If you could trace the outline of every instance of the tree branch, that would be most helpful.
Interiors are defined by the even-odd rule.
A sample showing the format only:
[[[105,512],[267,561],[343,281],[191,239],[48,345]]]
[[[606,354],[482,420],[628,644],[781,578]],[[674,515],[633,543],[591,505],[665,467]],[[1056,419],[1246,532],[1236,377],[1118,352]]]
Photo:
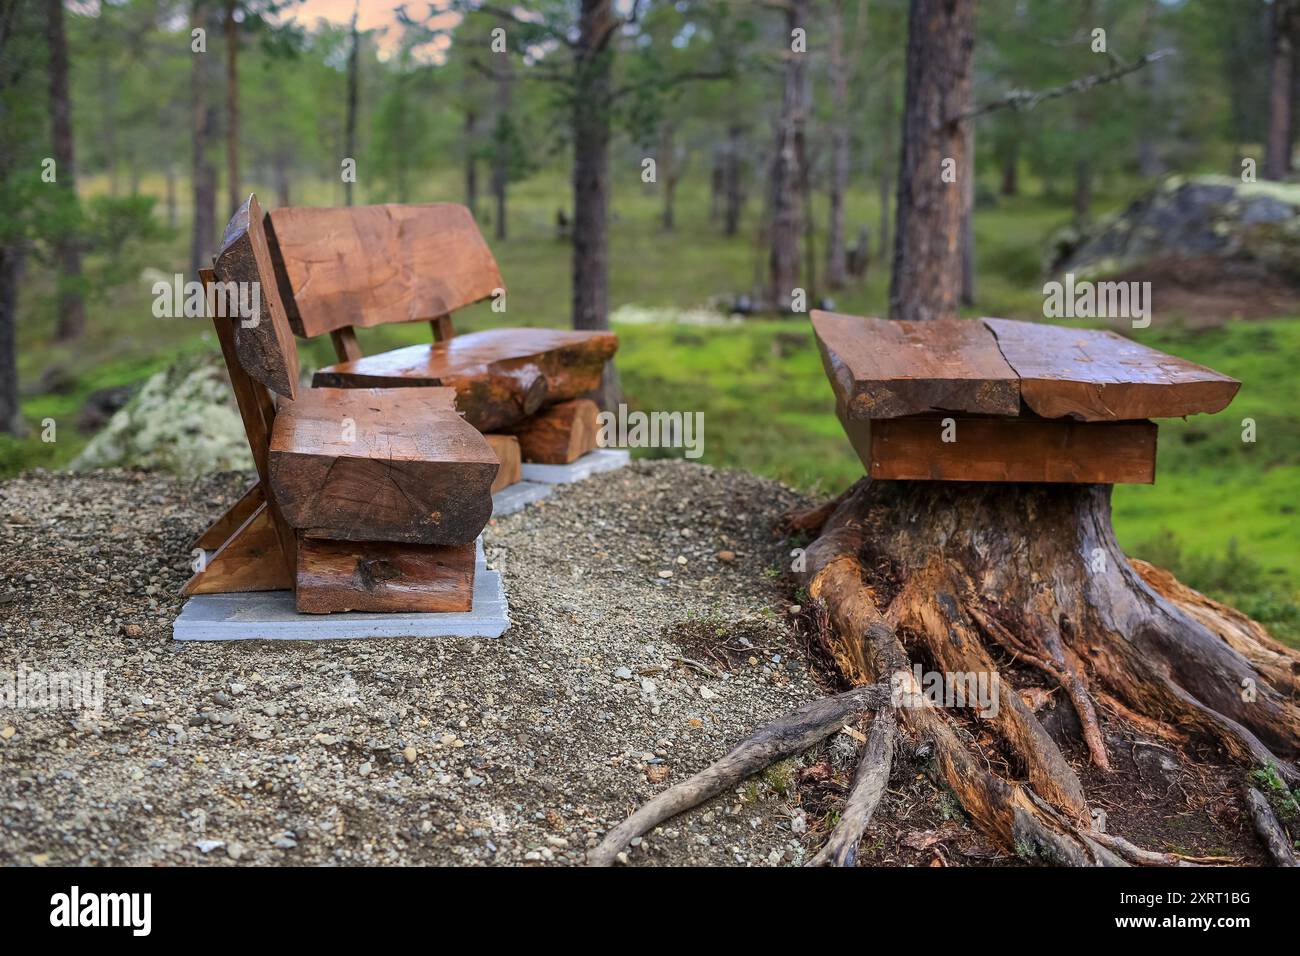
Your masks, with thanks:
[[[554,39],[571,48],[575,46],[574,41],[563,31],[552,26],[544,21],[535,21],[526,19],[520,16],[512,10],[503,8],[490,3],[479,3],[471,9],[517,24],[522,26],[543,31]]]
[[[662,80],[656,81],[653,85],[661,89],[668,89],[688,82],[730,79],[734,74],[734,70],[690,70],[672,75]],[[626,95],[638,86],[643,84],[633,84],[616,88],[611,94],[611,99],[616,100]]]
[[[1131,63],[1119,63],[1108,71],[1083,77],[1061,86],[1038,91],[1012,90],[1001,98],[948,118],[947,122],[953,124],[1002,109],[1011,109],[1019,111],[1027,111],[1045,101],[1088,90],[1120,79],[1177,52],[1172,49],[1161,49],[1146,54]]]

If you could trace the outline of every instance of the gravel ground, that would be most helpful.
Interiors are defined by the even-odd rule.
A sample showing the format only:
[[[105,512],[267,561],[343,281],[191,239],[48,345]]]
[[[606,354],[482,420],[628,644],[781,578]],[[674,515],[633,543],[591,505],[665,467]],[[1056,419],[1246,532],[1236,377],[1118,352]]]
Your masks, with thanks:
[[[717,757],[754,726],[817,695],[776,571],[787,559],[770,530],[778,514],[801,501],[790,490],[757,477],[678,462],[648,462],[557,491],[550,500],[488,526],[488,559],[504,572],[514,626],[500,640],[391,640],[370,642],[177,644],[169,638],[193,538],[247,480],[233,473],[190,483],[156,475],[110,471],[81,476],[33,472],[0,487],[0,679],[26,672],[102,671],[106,682],[103,712],[0,707],[0,864],[572,864],[636,804]],[[799,863],[815,848],[786,779],[769,774],[658,830],[630,852],[632,863],[705,864]]]

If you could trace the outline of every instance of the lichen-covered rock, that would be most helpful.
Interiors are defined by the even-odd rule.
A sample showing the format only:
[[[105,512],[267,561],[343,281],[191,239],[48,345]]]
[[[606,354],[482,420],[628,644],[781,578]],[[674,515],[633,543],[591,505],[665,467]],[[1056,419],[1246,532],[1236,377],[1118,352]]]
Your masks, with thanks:
[[[1300,283],[1300,184],[1269,182],[1245,183],[1228,177],[1204,176],[1190,178],[1172,177],[1116,214],[1106,218],[1082,234],[1062,235],[1061,254],[1054,265],[1055,271],[1072,271],[1077,277],[1098,278],[1130,272],[1148,262],[1177,258],[1204,257],[1255,262]]]
[[[1152,280],[1158,305],[1194,311],[1217,310],[1226,314],[1265,314],[1294,310],[1300,299],[1300,184],[1270,182],[1244,183],[1230,177],[1202,176],[1190,178],[1173,177],[1120,211],[1081,233],[1072,227],[1052,236],[1049,270],[1058,274],[1073,273],[1076,279]]]
[[[70,465],[74,471],[115,466],[167,471],[185,477],[195,477],[217,471],[251,469],[251,457],[241,421],[233,403],[231,388],[218,359],[203,356],[186,359],[148,379],[138,393],[119,410]]]

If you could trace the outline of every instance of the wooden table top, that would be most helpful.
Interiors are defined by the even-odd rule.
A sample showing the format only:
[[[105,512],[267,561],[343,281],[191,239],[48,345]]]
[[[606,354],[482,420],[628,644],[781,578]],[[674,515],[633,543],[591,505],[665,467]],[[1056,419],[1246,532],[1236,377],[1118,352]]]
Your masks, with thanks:
[[[1004,416],[1033,415],[1082,421],[1110,421],[1176,417],[1222,411],[1235,395],[1241,383],[1210,369],[1137,343],[1113,332],[993,318],[921,322],[895,321],[816,311],[810,317],[842,417],[860,420],[894,418],[941,411]]]

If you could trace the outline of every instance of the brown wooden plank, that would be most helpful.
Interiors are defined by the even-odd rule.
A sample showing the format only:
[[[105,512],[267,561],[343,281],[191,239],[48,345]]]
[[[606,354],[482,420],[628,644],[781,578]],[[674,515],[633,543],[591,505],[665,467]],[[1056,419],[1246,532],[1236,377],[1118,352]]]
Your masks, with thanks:
[[[345,326],[370,327],[392,322],[429,321],[488,297],[503,284],[499,269],[469,210],[461,205],[440,203],[322,208],[286,207],[270,213],[270,225],[285,304],[294,332],[309,338]]]
[[[255,480],[247,488],[241,497],[220,516],[208,526],[206,530],[193,541],[192,547],[210,551],[218,548],[240,527],[265,499],[260,480]]]
[[[304,538],[300,541],[296,593],[296,609],[302,613],[369,612],[450,612],[471,610],[475,570],[475,546],[473,542],[455,547],[434,547],[410,544],[341,542]]]
[[[430,323],[434,341],[444,341],[453,337],[454,331],[451,314],[446,314],[434,318]]]
[[[289,589],[293,584],[292,565],[285,561],[268,506],[264,501],[208,560],[203,570],[195,573],[182,589],[183,595]]]
[[[302,391],[297,401],[283,404],[277,416],[270,445],[270,488],[288,524],[306,536],[351,541],[385,541],[445,545],[471,543],[491,516],[490,488],[498,469],[498,459],[480,433],[457,413],[451,389],[430,388],[389,390],[316,388]]]
[[[296,348],[278,291],[263,223],[263,214],[255,195],[250,195],[228,224],[213,266],[216,276],[223,283],[240,283],[249,289],[256,288],[260,302],[258,314],[247,319],[225,318],[234,328],[239,363],[250,376],[279,394],[291,399],[295,397],[298,372]]]
[[[1140,344],[1108,330],[1077,329],[1046,324],[989,318],[982,320],[995,335],[1000,350],[1021,380],[1020,391],[1025,405],[1040,416],[1051,418],[1070,416],[1086,422],[1169,417],[1218,412],[1230,403],[1241,383],[1212,370]]]
[[[1016,416],[1020,410],[1018,378],[998,349],[994,336],[980,321],[956,319],[921,322],[900,322],[813,310],[811,321],[842,416],[858,419],[881,419],[943,411]]]
[[[1150,484],[1155,480],[1156,426],[1149,421],[1081,422],[1066,420],[975,418],[955,416],[955,442],[943,442],[943,415],[875,420],[857,434],[853,443],[873,479],[1011,482]]]
[[[363,354],[354,330],[350,325],[330,332],[331,341],[338,361],[351,361],[361,358]]]
[[[430,345],[413,346],[330,366],[316,373],[313,385],[338,388],[447,386],[456,389],[456,405],[470,423],[482,431],[500,431],[535,413],[541,406],[579,397],[599,387],[604,366],[617,349],[617,337],[611,333],[529,328],[501,328],[470,333]]]
[[[269,481],[268,452],[272,425],[277,411],[268,388],[251,378],[238,357],[235,324],[230,319],[214,316],[212,319],[256,469],[265,499]],[[296,549],[293,533],[283,518],[276,501],[267,499],[269,517],[280,544],[279,553],[291,580]],[[214,270],[202,269],[199,275],[206,289],[215,278]]]
[[[568,464],[597,447],[598,426],[597,422],[598,410],[596,403],[588,399],[575,399],[548,407],[512,429],[511,433],[518,437],[523,461],[550,464]]]
[[[493,494],[498,491],[522,480],[521,466],[522,462],[519,440],[514,435],[500,434],[487,434],[483,436],[498,458],[500,466],[491,488]]]

